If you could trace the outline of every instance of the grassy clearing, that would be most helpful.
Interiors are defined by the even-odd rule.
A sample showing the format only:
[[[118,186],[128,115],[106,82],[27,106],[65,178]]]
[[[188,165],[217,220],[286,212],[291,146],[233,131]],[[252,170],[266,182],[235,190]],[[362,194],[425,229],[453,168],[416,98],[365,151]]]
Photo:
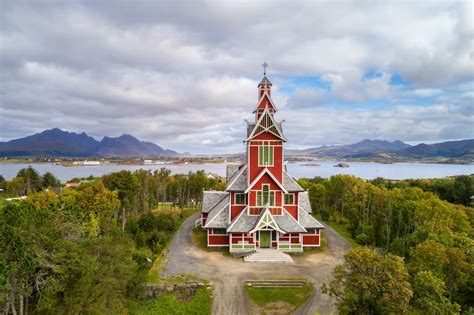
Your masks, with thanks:
[[[252,313],[265,314],[271,314],[275,313],[282,314],[292,313],[299,307],[304,304],[311,295],[313,291],[313,285],[307,283],[304,287],[300,288],[257,288],[246,286],[245,289],[247,295],[252,304]]]
[[[140,301],[135,301],[130,303],[128,308],[129,314],[137,315],[154,314],[211,314],[212,304],[212,297],[210,291],[203,288],[198,288],[194,296],[190,296],[183,292],[173,292],[165,293],[152,299]]]

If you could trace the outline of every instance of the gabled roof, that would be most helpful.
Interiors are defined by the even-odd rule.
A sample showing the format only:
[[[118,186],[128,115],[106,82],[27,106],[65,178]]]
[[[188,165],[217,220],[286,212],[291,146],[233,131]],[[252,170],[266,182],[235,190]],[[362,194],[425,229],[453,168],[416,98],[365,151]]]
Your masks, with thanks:
[[[283,134],[281,130],[281,123],[279,124],[275,121],[274,117],[270,113],[268,109],[265,109],[257,122],[254,126],[252,131],[248,137],[247,137],[246,141],[248,141],[254,137],[264,132],[269,132],[284,141],[287,141]]]
[[[228,183],[230,179],[238,172],[239,168],[242,164],[240,163],[227,163],[226,166],[226,180]]]
[[[268,78],[267,78],[265,74],[264,76],[260,82],[259,85],[269,85],[271,86],[272,84]]]
[[[254,137],[258,136],[260,134],[265,132],[269,132],[284,141],[287,139],[283,135],[283,133],[280,128],[281,124],[278,124],[270,113],[267,107],[265,109],[255,125],[252,131],[248,137],[246,141],[248,141]]]
[[[204,228],[226,228],[229,222],[229,209],[230,207],[228,203],[225,207],[219,210],[219,208],[215,208],[210,212],[205,224]]]
[[[250,191],[261,178],[263,175],[268,174],[272,179],[279,187],[281,189],[286,193],[288,193],[288,192],[284,186],[280,183],[268,169],[268,168],[265,167],[255,179],[250,184],[245,190],[244,192],[247,193]]]
[[[287,191],[294,192],[299,191],[303,192],[304,190],[293,178],[286,173],[286,171],[283,171],[283,177],[282,179],[283,185],[286,189]]]
[[[259,106],[261,102],[262,102],[265,97],[266,96],[270,102],[275,112],[276,110],[277,112],[277,108],[275,104],[269,94],[268,94],[266,90],[262,95],[258,101],[254,111],[252,112],[255,113],[259,108]]]
[[[282,233],[286,232],[280,228],[275,218],[271,213],[269,208],[267,206],[261,213],[258,219],[253,228],[249,233],[252,233],[258,230],[269,228],[278,231]]]
[[[298,232],[306,232],[306,229],[283,208],[282,211],[282,215],[280,216],[274,216],[274,217],[281,229],[285,230],[287,233]]]
[[[222,191],[204,191],[203,193],[202,212],[204,213],[208,213],[215,207],[224,200],[228,200],[229,194],[228,192]]]
[[[312,216],[305,211],[300,208],[299,211],[299,221],[304,228],[319,228],[324,229],[324,226]]]
[[[247,208],[245,208],[232,222],[227,228],[227,232],[231,233],[234,232],[243,232],[247,233],[248,232],[254,227],[256,222],[258,218],[258,216],[251,216],[247,214]]]
[[[244,191],[247,187],[247,165],[244,165],[240,171],[235,173],[233,177],[228,181],[228,184],[226,190],[229,191]]]
[[[304,191],[306,192],[299,192],[298,197],[298,206],[303,210],[308,213],[312,213],[312,209],[310,204],[308,192]]]

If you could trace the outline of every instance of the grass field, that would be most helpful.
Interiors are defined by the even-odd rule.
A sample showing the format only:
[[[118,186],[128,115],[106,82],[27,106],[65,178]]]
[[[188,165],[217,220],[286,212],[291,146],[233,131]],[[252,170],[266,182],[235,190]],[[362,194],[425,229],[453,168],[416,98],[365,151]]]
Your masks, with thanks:
[[[305,303],[310,296],[313,290],[313,285],[307,284],[301,288],[257,288],[246,286],[245,289],[247,295],[252,304],[252,313],[261,314],[271,314],[275,313],[282,314],[292,313],[299,307]]]
[[[139,301],[135,301],[130,303],[128,308],[129,314],[137,315],[172,314],[178,314],[182,315],[189,314],[211,314],[212,304],[212,299],[210,291],[200,287],[192,298],[181,292],[173,292],[165,293],[152,299]]]

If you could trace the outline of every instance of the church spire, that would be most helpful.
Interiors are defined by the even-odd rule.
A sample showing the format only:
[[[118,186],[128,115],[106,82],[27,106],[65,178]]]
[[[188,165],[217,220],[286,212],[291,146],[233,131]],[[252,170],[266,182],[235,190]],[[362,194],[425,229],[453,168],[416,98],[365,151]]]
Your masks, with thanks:
[[[258,86],[259,90],[259,96],[258,94],[259,99],[262,97],[265,92],[270,96],[271,92],[271,88],[272,84],[266,75],[266,70],[268,66],[268,65],[265,60],[262,66],[264,70],[263,75],[264,73],[264,75]]]

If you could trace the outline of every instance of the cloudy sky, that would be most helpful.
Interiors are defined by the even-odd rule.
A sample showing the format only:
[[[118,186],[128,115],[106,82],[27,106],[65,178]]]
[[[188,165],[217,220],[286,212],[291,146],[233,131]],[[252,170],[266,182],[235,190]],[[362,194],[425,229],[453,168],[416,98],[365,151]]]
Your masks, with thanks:
[[[406,141],[412,143],[474,138],[474,53],[473,2],[383,1],[234,2],[200,1],[167,2],[97,1],[0,1],[0,140],[5,141],[55,127],[74,132],[84,132],[100,140],[104,135],[117,136],[124,133],[182,152],[217,153],[242,151],[245,132],[244,118],[250,120],[257,100],[257,84],[261,77],[263,60],[269,62],[268,75],[273,84],[273,94],[279,110],[277,118],[286,120],[284,126],[289,148],[303,148],[327,144],[345,144],[368,138]]]

